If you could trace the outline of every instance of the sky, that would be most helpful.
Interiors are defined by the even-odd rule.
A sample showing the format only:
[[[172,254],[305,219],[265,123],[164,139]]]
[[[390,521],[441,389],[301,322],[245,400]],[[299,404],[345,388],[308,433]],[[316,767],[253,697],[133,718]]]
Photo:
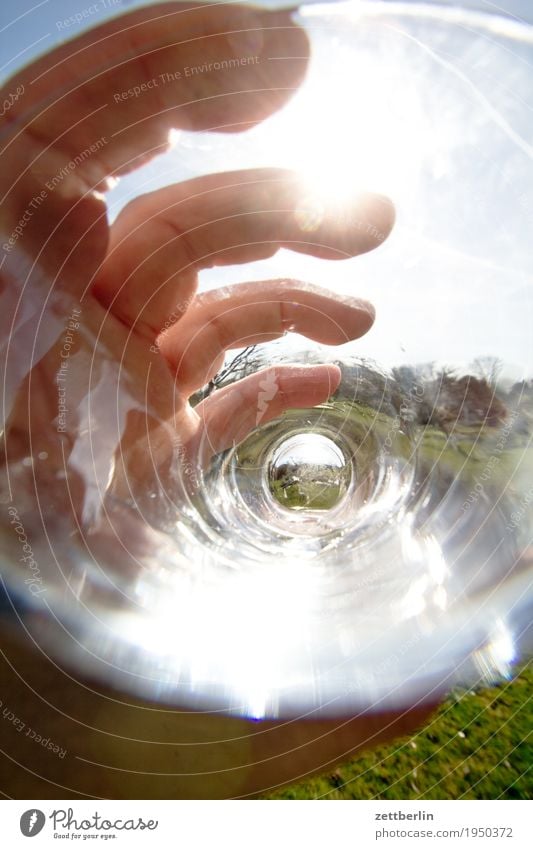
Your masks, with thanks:
[[[0,9],[0,78],[7,77],[21,65],[60,42],[66,37],[76,35],[109,17],[132,8],[150,5],[150,1],[142,2],[135,0],[53,0],[3,0]],[[533,4],[528,0],[469,0],[466,4],[469,8],[515,16],[524,20],[533,21]],[[82,21],[66,28],[61,23],[71,16],[89,9],[94,10]],[[274,8],[297,5],[289,0],[259,0],[259,5]],[[430,4],[440,0],[428,0]]]
[[[412,12],[413,3],[361,3],[371,13],[338,18],[338,27],[329,32],[318,27],[309,79],[289,107],[256,129],[238,136],[181,133],[173,150],[126,178],[108,195],[111,221],[130,198],[173,181],[212,171],[263,165],[303,167],[334,187],[346,182],[346,173],[362,187],[384,192],[392,197],[398,210],[397,225],[391,237],[379,250],[351,261],[329,263],[282,251],[269,261],[207,272],[200,283],[203,288],[268,277],[295,277],[373,300],[377,310],[377,323],[355,352],[388,365],[429,361],[465,363],[478,356],[500,356],[515,377],[533,375],[533,288],[530,243],[533,221],[533,100],[530,81],[533,75],[533,32],[517,25],[512,16],[533,18],[531,0],[500,0],[499,4],[473,0],[469,9],[506,13],[508,22],[471,13],[458,20],[453,8],[441,21],[434,10],[419,20]],[[39,54],[110,16],[144,4],[119,0],[4,0],[0,9],[0,74],[5,78]],[[305,7],[301,19],[315,26],[322,20],[320,5]],[[64,24],[76,13],[87,14],[82,23]],[[321,103],[321,120],[317,121],[317,103]],[[334,121],[338,132],[328,129]]]

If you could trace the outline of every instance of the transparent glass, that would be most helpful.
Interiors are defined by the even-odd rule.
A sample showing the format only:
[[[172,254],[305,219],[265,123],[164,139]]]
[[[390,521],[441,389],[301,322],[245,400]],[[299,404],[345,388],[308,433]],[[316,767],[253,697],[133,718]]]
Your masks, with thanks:
[[[12,462],[6,488],[17,493],[16,514],[31,544],[42,584],[30,580],[10,518],[5,527],[3,564],[11,603],[45,644],[92,675],[123,689],[185,707],[212,709],[254,718],[337,714],[404,706],[460,688],[502,680],[531,649],[533,457],[531,442],[533,419],[531,231],[533,194],[532,99],[533,30],[516,4],[507,15],[486,3],[347,2],[303,5],[293,13],[311,38],[311,60],[304,84],[284,108],[244,134],[184,132],[173,134],[173,149],[119,182],[107,195],[112,220],[130,198],[170,183],[215,171],[272,166],[295,169],[309,189],[299,215],[311,236],[330,204],[342,204],[346,188],[380,192],[393,199],[397,218],[392,234],[377,251],[335,263],[287,250],[249,265],[216,267],[201,274],[201,291],[250,279],[299,278],[372,301],[377,319],[367,336],[339,347],[319,345],[292,334],[227,357],[225,371],[193,399],[194,404],[267,365],[333,363],[341,367],[341,384],[328,402],[262,422],[277,385],[262,387],[255,428],[236,444],[219,451],[206,434],[191,447],[174,440],[162,461],[153,453],[143,473],[120,482],[116,454],[124,415],[142,408],[142,392],[114,380],[97,337],[72,313],[70,332],[87,334],[88,352],[79,351],[74,368],[95,370],[90,392],[76,398],[78,415],[69,456],[51,484],[43,470],[47,452],[26,453]],[[65,324],[53,302],[45,315],[43,332],[65,344]],[[97,418],[104,400],[116,409],[116,418]],[[54,424],[49,439],[60,439]]]

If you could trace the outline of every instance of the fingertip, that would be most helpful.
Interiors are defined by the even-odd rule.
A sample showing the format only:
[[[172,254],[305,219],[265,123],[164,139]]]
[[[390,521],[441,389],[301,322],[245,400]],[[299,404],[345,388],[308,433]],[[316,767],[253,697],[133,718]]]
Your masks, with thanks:
[[[379,209],[379,213],[382,231],[386,239],[395,225],[396,217],[396,209],[392,200],[389,197],[382,195],[377,196],[377,204]]]
[[[360,252],[367,252],[380,246],[389,236],[394,226],[396,218],[396,210],[394,204],[390,198],[384,195],[372,193],[361,195],[356,205],[361,210],[361,219],[365,224],[363,231],[365,238]]]
[[[328,364],[323,368],[327,369],[328,378],[329,382],[329,393],[328,397],[334,393],[337,389],[341,381],[342,374],[339,366],[335,364]]]
[[[304,366],[287,366],[285,374],[287,385],[294,393],[292,400],[297,401],[299,406],[319,404],[328,399],[337,389],[341,380],[341,369],[335,363]]]
[[[340,345],[353,341],[363,336],[370,330],[374,323],[376,314],[374,306],[369,302],[356,298],[344,297],[337,300],[334,311],[332,303],[330,313],[332,321],[323,328],[324,332],[319,339],[317,333],[312,337],[325,344]]]
[[[376,311],[374,305],[369,301],[358,299],[355,305],[356,315],[356,327],[357,335],[353,338],[357,338],[366,334],[374,324],[376,316]]]

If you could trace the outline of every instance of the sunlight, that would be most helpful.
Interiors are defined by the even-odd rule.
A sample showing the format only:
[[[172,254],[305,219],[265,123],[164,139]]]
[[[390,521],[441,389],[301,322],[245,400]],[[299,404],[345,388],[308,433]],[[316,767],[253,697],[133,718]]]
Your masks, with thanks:
[[[181,137],[181,131],[175,128],[171,128],[168,133],[168,150],[174,149],[177,145]]]
[[[402,66],[401,56],[365,51],[358,52],[336,43],[334,37],[326,37],[319,47],[305,84],[286,110],[270,121],[268,144],[269,159],[280,162],[300,173],[305,189],[306,199],[301,216],[303,229],[312,229],[322,218],[324,208],[341,210],[361,191],[375,191],[400,201],[413,194],[423,168],[439,159],[439,168],[446,173],[448,154],[454,140],[443,138],[441,126],[439,135],[421,100],[412,67]],[[319,55],[321,51],[331,51],[333,45],[335,54],[328,63]]]
[[[121,635],[149,654],[163,654],[173,672],[171,679],[193,693],[206,687],[221,686],[231,695],[232,705],[254,719],[263,718],[274,705],[272,691],[296,688],[313,672],[303,663],[296,668],[287,661],[287,646],[291,645],[304,658],[318,591],[316,574],[301,557],[290,557],[290,551],[276,563],[269,563],[267,569],[248,563],[246,569],[228,573],[223,580],[203,577],[195,580],[183,573],[170,576],[164,592],[153,598],[150,583],[141,578],[137,586],[137,596],[150,615],[127,612],[114,620]]]

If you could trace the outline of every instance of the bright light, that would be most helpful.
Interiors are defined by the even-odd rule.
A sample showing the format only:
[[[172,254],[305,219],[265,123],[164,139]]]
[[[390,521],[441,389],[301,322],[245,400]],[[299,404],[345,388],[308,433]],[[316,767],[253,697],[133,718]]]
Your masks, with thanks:
[[[209,686],[224,686],[236,705],[252,718],[260,719],[277,706],[270,701],[273,691],[297,688],[313,670],[298,666],[298,676],[288,659],[287,646],[291,646],[294,657],[304,657],[318,594],[316,574],[307,562],[289,554],[276,565],[271,563],[265,568],[249,563],[246,568],[216,580],[202,579],[196,581],[184,574],[176,574],[156,596],[152,595],[153,587],[142,579],[138,582],[137,595],[149,614],[127,613],[115,619],[115,626],[122,637],[134,643],[147,653],[163,657],[168,669],[173,669],[172,681],[188,687],[190,692],[200,692]],[[201,574],[201,562],[196,562],[196,568]]]

